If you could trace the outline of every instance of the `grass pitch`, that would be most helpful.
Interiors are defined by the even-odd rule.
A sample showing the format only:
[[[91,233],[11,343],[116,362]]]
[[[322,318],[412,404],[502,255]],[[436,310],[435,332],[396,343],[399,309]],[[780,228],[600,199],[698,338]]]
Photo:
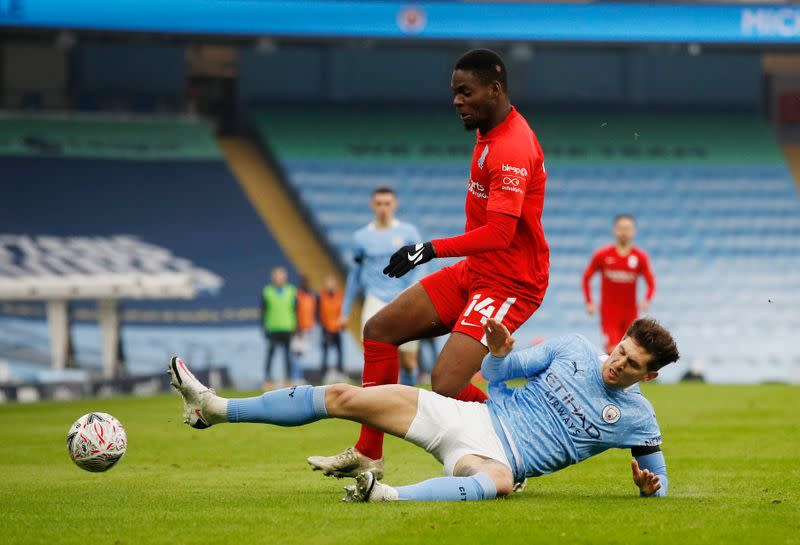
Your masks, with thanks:
[[[0,543],[124,545],[157,543],[184,544],[402,544],[571,543],[625,544],[648,543],[800,543],[800,388],[780,385],[746,386],[643,385],[659,416],[669,472],[670,496],[658,499],[640,499],[629,475],[629,452],[614,450],[555,474],[531,480],[525,492],[503,500],[464,503],[340,504],[342,482],[309,470],[304,458],[311,454],[332,454],[353,443],[358,426],[348,422],[323,421],[304,428],[286,429],[254,424],[224,425],[203,431],[190,429],[180,422],[181,402],[176,394],[147,398],[92,399],[77,402],[0,406]],[[65,434],[75,419],[89,411],[105,411],[120,419],[127,431],[130,448],[120,463],[104,475],[81,471],[67,458]],[[386,439],[387,483],[402,485],[441,475],[441,467],[429,454],[395,438]]]

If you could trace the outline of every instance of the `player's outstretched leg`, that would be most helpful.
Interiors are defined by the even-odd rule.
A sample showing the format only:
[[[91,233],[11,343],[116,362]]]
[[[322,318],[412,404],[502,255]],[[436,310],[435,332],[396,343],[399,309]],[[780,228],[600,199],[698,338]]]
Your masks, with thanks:
[[[379,385],[396,384],[398,377],[399,360],[398,346],[411,340],[442,335],[450,330],[441,323],[436,310],[421,284],[415,284],[406,290],[367,321],[364,330],[364,353],[365,363],[362,378],[362,386],[368,389]],[[379,479],[383,477],[384,470],[383,453],[383,432],[365,424],[355,445],[334,456],[311,456],[306,459],[313,469],[337,477],[354,477],[369,469]]]
[[[345,495],[341,500],[347,502],[429,501],[466,501],[491,499],[509,494],[512,490],[512,476],[510,470],[501,466],[498,470],[481,471],[469,476],[456,476],[433,478],[413,485],[394,487],[379,482],[372,472],[367,471],[357,476],[354,484],[345,487]]]
[[[195,378],[180,358],[174,358],[170,361],[169,370],[172,384],[184,399],[184,418],[186,423],[200,429],[224,422],[269,424],[286,427],[305,425],[324,418],[340,418],[362,423],[398,437],[404,437],[417,412],[419,389],[397,385],[387,385],[366,389],[344,384],[321,386],[302,385],[268,392],[256,397],[227,399],[218,396]]]
[[[185,423],[197,429],[204,429],[218,423],[226,421],[227,401],[217,396],[214,390],[206,387],[193,375],[179,357],[172,357],[170,361],[168,371],[170,375],[172,386],[181,394],[184,404],[183,418]]]
[[[298,386],[271,391],[259,396],[250,398],[230,399],[221,398],[195,378],[181,359],[174,356],[170,361],[169,370],[172,384],[182,397],[184,402],[184,422],[197,429],[204,429],[223,422],[240,423],[264,423],[287,427],[307,424],[328,417],[326,405],[326,387]]]

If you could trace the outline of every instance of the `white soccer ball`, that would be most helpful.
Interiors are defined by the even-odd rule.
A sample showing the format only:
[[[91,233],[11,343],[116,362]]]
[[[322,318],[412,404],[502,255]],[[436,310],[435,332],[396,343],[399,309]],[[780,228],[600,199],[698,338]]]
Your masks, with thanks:
[[[114,466],[126,452],[127,444],[127,438],[125,430],[119,421],[108,413],[94,412],[81,416],[71,427],[67,436],[67,445],[69,454],[74,463],[84,470],[95,472],[103,472]]]

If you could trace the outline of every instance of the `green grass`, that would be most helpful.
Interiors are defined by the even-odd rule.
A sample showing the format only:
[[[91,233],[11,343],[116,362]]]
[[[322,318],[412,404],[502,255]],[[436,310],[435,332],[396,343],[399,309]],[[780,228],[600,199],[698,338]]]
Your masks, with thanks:
[[[229,425],[203,431],[191,430],[180,423],[180,400],[175,397],[101,399],[0,407],[0,543],[182,544],[395,543],[479,544],[494,543],[711,543],[800,543],[800,427],[800,388],[785,386],[646,385],[644,389],[658,411],[670,475],[670,496],[662,499],[639,499],[629,477],[628,452],[615,450],[558,473],[531,480],[525,492],[504,500],[464,503],[340,504],[342,482],[310,472],[303,459],[310,454],[331,454],[351,444],[358,429],[353,423],[324,421],[305,428],[283,429],[260,425]],[[93,410],[110,412],[126,425],[130,448],[120,464],[104,475],[79,470],[66,456],[65,432],[78,416]],[[387,483],[405,484],[440,475],[440,466],[427,453],[392,437],[386,441]]]

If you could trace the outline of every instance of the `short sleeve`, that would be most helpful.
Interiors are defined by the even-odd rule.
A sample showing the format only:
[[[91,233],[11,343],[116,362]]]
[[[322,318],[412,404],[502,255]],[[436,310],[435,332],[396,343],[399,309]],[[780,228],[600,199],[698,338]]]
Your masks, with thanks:
[[[653,409],[649,402],[645,399],[641,399],[638,408],[639,415],[635,426],[631,429],[627,441],[629,447],[640,446],[658,446],[662,444],[662,438],[660,429]]]
[[[514,149],[502,149],[495,157],[490,152],[489,159],[490,193],[486,211],[498,212],[520,218],[527,188],[533,174],[533,149],[516,148]]]
[[[359,262],[365,257],[365,252],[361,234],[362,232],[360,229],[353,234],[353,237],[351,243],[351,251],[354,259]]]

